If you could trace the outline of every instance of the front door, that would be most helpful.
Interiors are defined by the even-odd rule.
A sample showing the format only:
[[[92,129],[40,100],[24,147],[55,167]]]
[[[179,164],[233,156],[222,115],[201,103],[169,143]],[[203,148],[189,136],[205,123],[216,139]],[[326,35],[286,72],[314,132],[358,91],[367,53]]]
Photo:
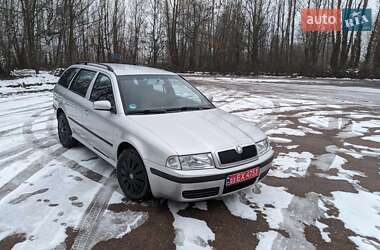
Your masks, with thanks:
[[[115,120],[116,116],[115,104],[113,92],[111,79],[105,74],[99,73],[93,85],[89,98],[88,106],[84,116],[86,116],[84,120],[86,124],[85,125],[91,132],[91,143],[94,149],[107,158],[113,160],[114,150],[116,150],[116,146],[112,144],[114,144],[115,131],[113,128],[112,121]],[[110,102],[114,110],[109,111],[93,110],[93,102],[98,101],[103,101],[106,100]]]

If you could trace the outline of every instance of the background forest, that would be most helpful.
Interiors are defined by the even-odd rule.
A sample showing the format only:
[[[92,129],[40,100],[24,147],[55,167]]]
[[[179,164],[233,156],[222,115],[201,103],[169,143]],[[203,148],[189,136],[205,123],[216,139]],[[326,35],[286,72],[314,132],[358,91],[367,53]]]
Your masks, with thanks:
[[[371,77],[380,75],[380,29],[379,0],[139,0],[0,0],[0,74],[7,75],[14,68],[48,69],[65,66],[81,61],[116,62],[153,65],[179,71],[203,71],[244,73],[295,74],[326,76],[344,76]],[[375,26],[371,32],[301,32],[300,17],[301,8],[314,8],[372,8],[372,18]]]

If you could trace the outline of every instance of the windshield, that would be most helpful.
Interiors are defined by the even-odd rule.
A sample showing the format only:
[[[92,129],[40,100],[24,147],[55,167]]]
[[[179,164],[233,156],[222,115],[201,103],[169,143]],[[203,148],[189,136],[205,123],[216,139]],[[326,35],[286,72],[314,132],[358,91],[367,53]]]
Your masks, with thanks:
[[[130,75],[126,76],[118,76],[117,78],[124,109],[126,114],[142,114],[161,113],[208,109],[214,108],[213,104],[206,98],[195,88],[181,77],[174,75]]]

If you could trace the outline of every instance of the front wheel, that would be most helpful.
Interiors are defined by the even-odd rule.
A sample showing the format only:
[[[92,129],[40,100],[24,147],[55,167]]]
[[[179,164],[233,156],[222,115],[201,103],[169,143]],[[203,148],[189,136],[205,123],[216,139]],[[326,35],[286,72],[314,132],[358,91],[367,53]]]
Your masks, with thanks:
[[[122,190],[129,199],[134,200],[142,200],[151,197],[150,185],[144,164],[141,158],[137,152],[133,149],[125,149],[120,155],[118,159],[117,166],[117,176],[119,184]]]

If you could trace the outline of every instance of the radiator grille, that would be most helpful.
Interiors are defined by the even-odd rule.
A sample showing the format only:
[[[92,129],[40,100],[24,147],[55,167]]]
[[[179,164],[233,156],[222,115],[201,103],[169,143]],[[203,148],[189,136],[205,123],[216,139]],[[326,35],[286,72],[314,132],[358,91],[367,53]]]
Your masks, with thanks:
[[[242,148],[242,153],[240,154],[234,149],[232,149],[224,151],[219,152],[218,154],[220,162],[222,165],[229,164],[246,160],[253,158],[257,156],[257,151],[255,145],[250,145]]]

